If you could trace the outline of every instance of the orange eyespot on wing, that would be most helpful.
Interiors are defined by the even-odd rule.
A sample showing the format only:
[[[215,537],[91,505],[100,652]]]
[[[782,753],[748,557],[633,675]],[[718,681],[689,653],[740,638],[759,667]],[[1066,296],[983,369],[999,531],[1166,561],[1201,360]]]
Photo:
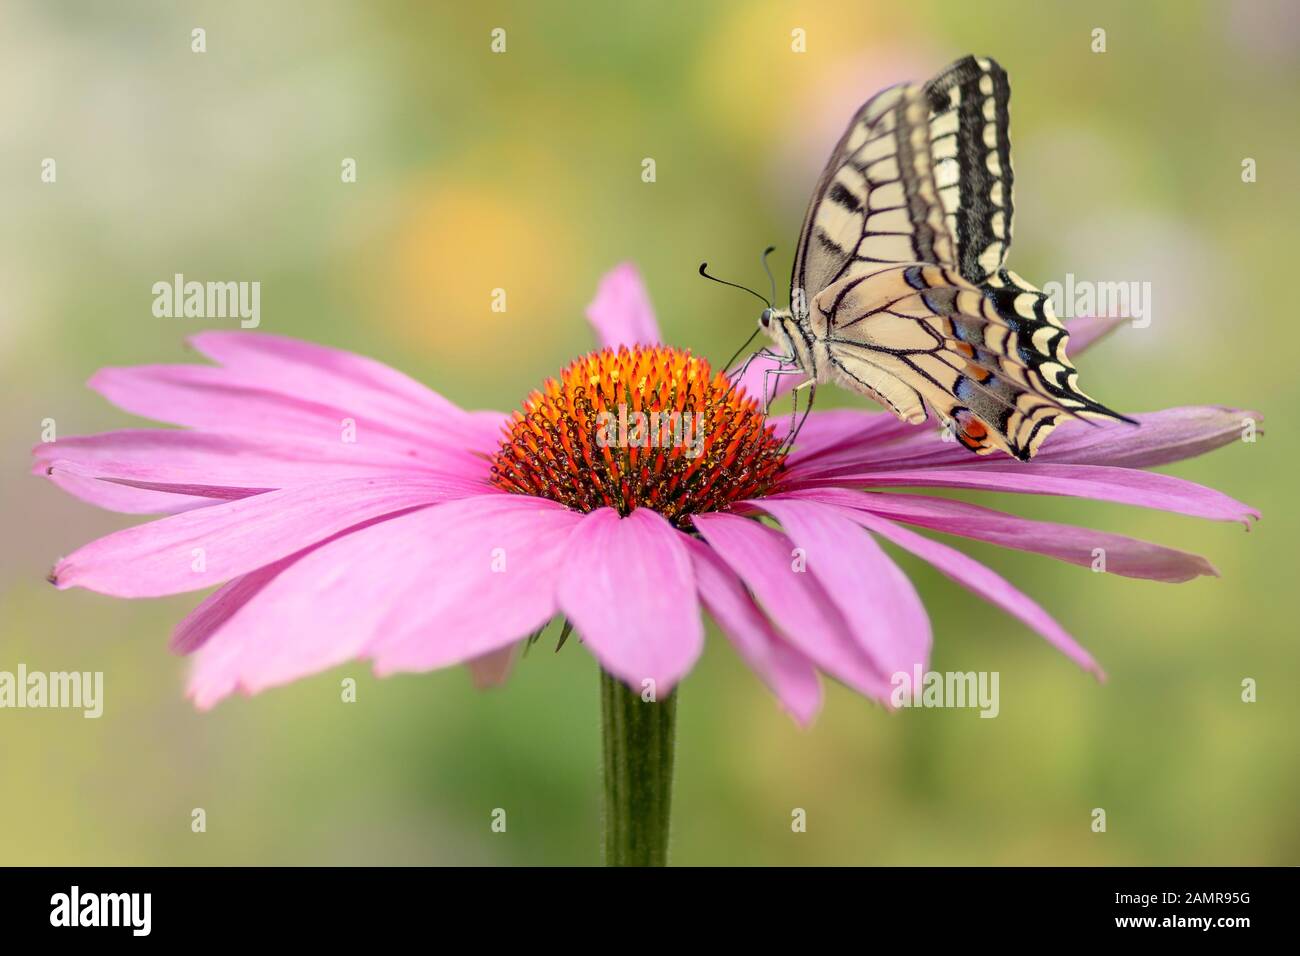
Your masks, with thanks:
[[[993,451],[998,447],[990,441],[990,430],[969,410],[963,409],[956,412],[952,424],[956,439],[964,446],[977,454],[987,454]]]

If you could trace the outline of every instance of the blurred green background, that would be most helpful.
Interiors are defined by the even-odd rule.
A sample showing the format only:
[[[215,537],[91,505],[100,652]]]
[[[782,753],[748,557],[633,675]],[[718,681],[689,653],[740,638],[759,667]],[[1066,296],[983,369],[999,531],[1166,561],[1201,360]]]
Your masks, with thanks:
[[[1085,388],[1118,410],[1220,402],[1263,411],[1267,436],[1169,469],[1226,491],[1264,510],[1254,531],[1116,506],[1005,496],[992,505],[1150,538],[1209,555],[1224,575],[1179,586],[1129,580],[985,546],[961,545],[1036,597],[1100,659],[1112,679],[1099,686],[1026,629],[906,558],[934,619],[936,670],[999,670],[1002,715],[983,721],[972,711],[884,712],[836,686],[812,729],[798,730],[717,634],[682,689],[673,853],[677,864],[1297,864],[1300,851],[1294,494],[1298,461],[1290,415],[1300,399],[1289,335],[1297,172],[1300,21],[1295,3],[635,2],[452,4],[382,2],[6,3],[0,33],[0,341],[3,530],[0,558],[0,669],[104,670],[107,706],[99,721],[72,711],[0,711],[0,864],[596,863],[600,857],[597,668],[580,646],[534,649],[502,690],[478,694],[462,669],[376,681],[358,664],[199,715],[181,696],[185,664],[165,650],[170,629],[198,597],[126,602],[44,583],[52,559],[135,518],[99,512],[27,474],[29,449],[49,416],[65,436],[132,424],[82,385],[98,366],[187,360],[182,340],[204,321],[153,318],[151,284],[171,276],[262,281],[262,330],[301,336],[388,360],[464,406],[506,408],[592,343],[581,314],[604,270],[627,258],[643,268],[667,339],[722,360],[753,327],[756,303],[693,274],[704,258],[724,277],[761,284],[756,254],[770,241],[786,273],[807,194],[840,129],[861,100],[885,84],[928,76],[967,51],[996,57],[1010,72],[1018,220],[1010,265],[1039,286],[1065,276],[1153,283],[1151,328],[1124,328],[1083,361]],[[341,677],[359,678],[359,702],[340,704]],[[57,159],[57,184],[39,182],[42,158]],[[191,28],[207,30],[207,53],[190,53]],[[495,287],[508,289],[508,313],[488,310]],[[1091,832],[1091,808],[1107,809],[1108,833]],[[507,30],[507,53],[489,52],[492,28]],[[1258,680],[1258,703],[1240,702],[1244,677]],[[791,833],[793,807],[808,811],[808,833]],[[357,159],[358,182],[340,183],[343,158]],[[1242,158],[1258,161],[1258,183],[1241,182]],[[207,833],[190,832],[193,807],[207,810]],[[489,831],[495,807],[508,810],[507,833]],[[808,53],[791,52],[792,29],[806,29]],[[1107,53],[1090,51],[1095,27],[1107,30]],[[641,181],[643,158],[656,159],[657,182]]]

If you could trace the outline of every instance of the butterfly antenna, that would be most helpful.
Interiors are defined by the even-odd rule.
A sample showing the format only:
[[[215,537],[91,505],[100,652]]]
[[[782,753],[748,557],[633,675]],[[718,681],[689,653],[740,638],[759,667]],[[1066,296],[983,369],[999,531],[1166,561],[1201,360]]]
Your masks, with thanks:
[[[761,256],[761,264],[769,279],[771,294],[771,301],[775,303],[776,297],[776,283],[768,262],[768,258],[771,253],[775,251],[775,246],[768,246],[763,252]]]
[[[700,275],[715,282],[745,291],[762,301],[769,308],[773,308],[773,303],[754,290],[739,284],[723,280],[707,273],[707,262],[702,262],[699,268]]]

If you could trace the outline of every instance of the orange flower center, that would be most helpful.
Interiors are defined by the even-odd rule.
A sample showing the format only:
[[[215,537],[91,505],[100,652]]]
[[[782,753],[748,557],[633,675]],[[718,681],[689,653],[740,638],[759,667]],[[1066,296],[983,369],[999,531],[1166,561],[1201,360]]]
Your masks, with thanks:
[[[763,495],[773,484],[784,464],[785,452],[756,402],[730,383],[722,372],[714,373],[706,360],[670,347],[638,347],[600,350],[578,359],[531,394],[506,427],[504,441],[493,459],[492,482],[506,491],[548,498],[585,513],[607,505],[626,515],[639,506],[651,508],[681,527],[691,514],[725,509],[733,502]]]

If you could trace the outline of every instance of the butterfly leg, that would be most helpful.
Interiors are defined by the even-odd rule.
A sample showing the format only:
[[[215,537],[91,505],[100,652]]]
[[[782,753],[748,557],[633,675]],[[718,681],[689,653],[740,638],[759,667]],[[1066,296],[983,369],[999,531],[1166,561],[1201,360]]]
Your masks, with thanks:
[[[816,383],[814,379],[810,379],[796,388],[796,393],[806,387],[809,387],[808,402],[804,412],[797,425],[793,425],[793,416],[791,432],[783,443],[783,448],[786,453],[793,447],[798,435],[811,412],[815,401]]]
[[[769,390],[769,379],[773,376],[804,374],[802,369],[798,366],[790,367],[779,366],[764,371],[763,380],[763,406],[765,415],[770,409],[771,405],[776,399],[776,392]],[[773,356],[783,360],[783,356]]]
[[[775,359],[783,365],[788,361],[788,357],[780,355],[765,347],[750,354],[744,363],[727,373],[727,378],[733,382],[741,381],[755,359],[762,357]]]

